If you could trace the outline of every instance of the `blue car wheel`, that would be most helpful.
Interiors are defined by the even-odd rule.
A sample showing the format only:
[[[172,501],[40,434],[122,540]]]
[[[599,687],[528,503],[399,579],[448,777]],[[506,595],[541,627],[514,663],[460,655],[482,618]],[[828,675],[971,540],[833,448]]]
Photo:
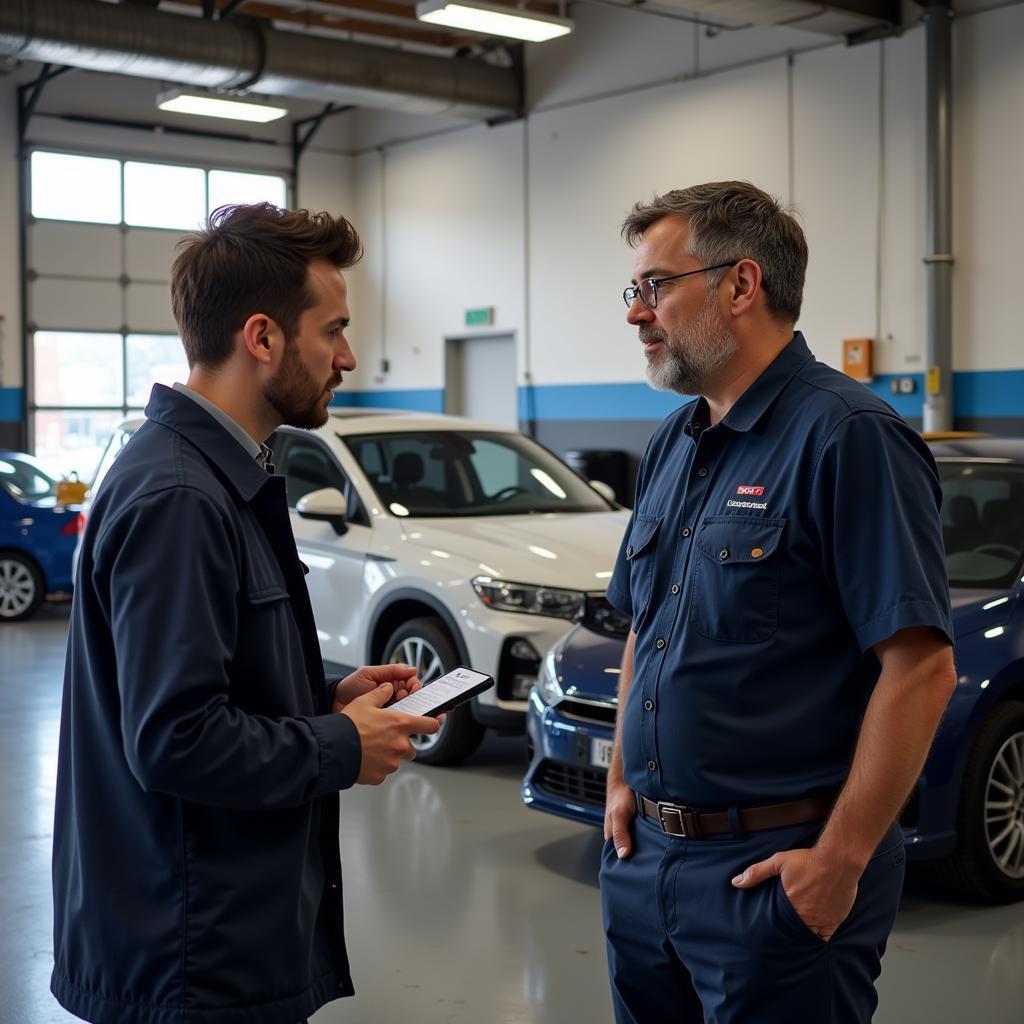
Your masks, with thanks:
[[[3,550],[0,554],[0,621],[17,621],[30,617],[40,606],[45,596],[45,585],[41,574],[34,562],[18,552]]]
[[[957,845],[951,857],[934,865],[941,880],[967,896],[1000,903],[1024,900],[1024,702],[1008,701],[997,706],[979,732],[966,767],[958,812]]]

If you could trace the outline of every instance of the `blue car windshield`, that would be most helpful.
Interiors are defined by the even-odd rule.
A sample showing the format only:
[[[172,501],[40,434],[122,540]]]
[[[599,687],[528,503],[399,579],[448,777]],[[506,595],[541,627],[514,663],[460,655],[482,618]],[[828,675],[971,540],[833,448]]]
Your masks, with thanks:
[[[942,524],[950,586],[972,588],[1011,586],[1018,577],[1024,558],[1024,467],[999,460],[980,460],[939,459],[938,464],[943,492]]]
[[[516,433],[445,430],[339,436],[351,451],[386,509],[398,517],[452,517],[570,512],[606,512],[615,508],[559,459],[533,440]]]
[[[0,454],[0,484],[15,498],[22,501],[35,501],[41,499],[54,497],[56,493],[56,481],[40,467],[38,463],[29,456],[18,454]]]

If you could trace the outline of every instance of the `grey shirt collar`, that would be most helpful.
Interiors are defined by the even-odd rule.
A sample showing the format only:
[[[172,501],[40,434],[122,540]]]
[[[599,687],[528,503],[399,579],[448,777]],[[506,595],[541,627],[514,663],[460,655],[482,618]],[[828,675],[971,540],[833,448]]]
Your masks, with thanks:
[[[213,417],[257,462],[265,470],[272,453],[268,446],[258,443],[232,418],[218,406],[194,390],[181,383],[174,383],[173,389],[191,399]]]

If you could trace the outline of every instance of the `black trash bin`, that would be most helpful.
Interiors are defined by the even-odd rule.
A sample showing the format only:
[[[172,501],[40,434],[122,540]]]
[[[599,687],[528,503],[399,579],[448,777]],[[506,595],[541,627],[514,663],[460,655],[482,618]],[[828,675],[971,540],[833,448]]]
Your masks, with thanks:
[[[585,479],[599,481],[607,484],[615,491],[616,499],[619,503],[627,506],[631,504],[631,496],[629,488],[629,457],[627,451],[617,450],[574,449],[565,452],[565,462]]]

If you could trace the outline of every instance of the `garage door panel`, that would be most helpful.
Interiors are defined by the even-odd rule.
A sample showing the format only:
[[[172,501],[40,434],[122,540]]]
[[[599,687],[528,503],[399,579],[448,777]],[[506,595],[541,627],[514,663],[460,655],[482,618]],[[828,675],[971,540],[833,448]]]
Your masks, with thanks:
[[[40,275],[54,274],[116,278],[121,274],[122,242],[121,231],[118,227],[90,224],[54,223],[39,221],[34,223],[28,234],[28,267]]]
[[[132,228],[126,234],[125,267],[127,275],[133,280],[144,279],[151,281],[169,281],[171,264],[177,253],[176,247],[183,234],[165,230],[151,230]]]
[[[177,333],[177,327],[171,311],[169,291],[166,284],[153,285],[136,283],[129,286],[126,292],[126,323],[131,332]]]
[[[41,328],[57,329],[119,331],[123,323],[122,290],[118,283],[41,278],[31,283],[29,293],[30,321]]]

